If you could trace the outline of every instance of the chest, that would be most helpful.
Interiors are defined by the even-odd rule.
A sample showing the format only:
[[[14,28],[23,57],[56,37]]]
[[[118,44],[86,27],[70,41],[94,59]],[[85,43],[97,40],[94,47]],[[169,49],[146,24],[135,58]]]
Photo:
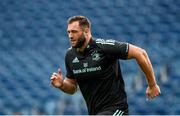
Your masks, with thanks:
[[[90,78],[97,77],[95,78],[100,77],[101,77],[105,70],[107,70],[110,65],[106,55],[102,52],[97,50],[93,50],[95,51],[92,51],[85,55],[75,55],[72,57],[70,66],[72,71],[75,78],[85,78],[92,77]]]

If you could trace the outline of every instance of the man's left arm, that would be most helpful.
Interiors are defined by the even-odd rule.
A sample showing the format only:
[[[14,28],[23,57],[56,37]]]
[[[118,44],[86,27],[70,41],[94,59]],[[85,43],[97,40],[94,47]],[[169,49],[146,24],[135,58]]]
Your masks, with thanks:
[[[152,99],[160,94],[160,89],[156,82],[156,81],[152,65],[147,53],[144,49],[141,48],[131,44],[129,44],[128,59],[136,59],[137,62],[144,73],[146,77],[148,84],[147,91],[146,89],[146,94],[149,99]]]

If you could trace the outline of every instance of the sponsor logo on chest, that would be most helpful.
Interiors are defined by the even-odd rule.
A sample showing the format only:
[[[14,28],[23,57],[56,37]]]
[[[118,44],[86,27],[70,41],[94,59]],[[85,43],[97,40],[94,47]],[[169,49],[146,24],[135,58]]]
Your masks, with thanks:
[[[91,54],[92,58],[93,61],[98,61],[100,58],[100,54],[96,51],[95,51]]]
[[[78,63],[78,68],[79,66],[79,68],[75,70],[76,69],[73,69],[73,73],[75,74],[79,74],[83,73],[92,72],[101,71],[102,68],[101,67],[99,64],[94,66],[91,66],[92,64],[88,62],[97,61],[101,58],[99,53],[97,51],[93,51],[95,52],[91,53],[91,58],[90,56],[91,61],[88,61],[88,60],[82,63],[82,64],[79,62],[83,62],[76,57],[72,60],[72,64],[74,64]],[[79,65],[80,63],[82,66]],[[97,63],[95,62],[94,62],[92,63]],[[87,59],[89,59],[88,57]]]
[[[75,57],[72,62],[73,63],[79,63],[79,61],[77,57]]]

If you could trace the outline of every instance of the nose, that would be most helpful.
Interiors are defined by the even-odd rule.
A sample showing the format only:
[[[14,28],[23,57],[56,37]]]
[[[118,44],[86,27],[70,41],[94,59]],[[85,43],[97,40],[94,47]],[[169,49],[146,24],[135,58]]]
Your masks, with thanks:
[[[69,39],[72,40],[73,40],[73,38],[72,34],[70,35],[69,33]]]
[[[71,40],[73,38],[73,34],[70,32],[69,31],[68,35]]]
[[[68,37],[70,38],[68,39],[73,40],[73,37],[71,36]]]

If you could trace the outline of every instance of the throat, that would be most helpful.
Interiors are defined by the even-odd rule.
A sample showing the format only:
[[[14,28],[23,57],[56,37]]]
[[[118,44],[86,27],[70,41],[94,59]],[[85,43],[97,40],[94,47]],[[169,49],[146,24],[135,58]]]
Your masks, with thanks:
[[[83,53],[88,46],[89,46],[88,43],[85,42],[83,46],[81,48],[77,48],[77,51]]]
[[[86,49],[90,48],[89,47],[89,43],[91,39],[92,38],[89,39],[83,43],[85,44],[82,45],[82,47],[78,48],[77,49],[78,52],[83,53],[87,50]]]

